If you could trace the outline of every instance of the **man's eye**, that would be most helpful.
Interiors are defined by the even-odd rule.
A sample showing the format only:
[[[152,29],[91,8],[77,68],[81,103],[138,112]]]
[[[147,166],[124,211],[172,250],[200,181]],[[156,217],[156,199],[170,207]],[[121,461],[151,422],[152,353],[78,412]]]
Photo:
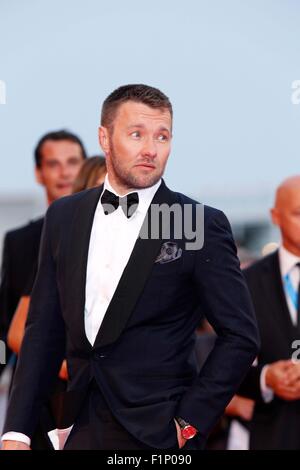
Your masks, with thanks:
[[[81,162],[82,161],[76,158],[69,160],[68,163],[70,166],[75,166],[80,164]]]
[[[135,131],[130,135],[135,138],[139,138],[140,136],[140,132],[139,131]]]
[[[47,162],[47,167],[50,168],[54,168],[59,165],[58,164],[58,163],[54,161],[49,161],[51,162]]]
[[[164,142],[168,140],[168,137],[166,135],[162,134],[158,136],[158,140],[162,142]]]

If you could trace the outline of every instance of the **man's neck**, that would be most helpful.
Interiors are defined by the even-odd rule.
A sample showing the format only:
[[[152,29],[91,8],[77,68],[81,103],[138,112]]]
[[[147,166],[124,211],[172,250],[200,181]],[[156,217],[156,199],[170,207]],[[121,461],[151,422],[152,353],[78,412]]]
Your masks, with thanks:
[[[107,177],[109,184],[111,187],[118,195],[123,196],[131,192],[136,190],[136,188],[129,187],[125,186],[117,181],[111,174],[107,174]]]
[[[290,253],[298,257],[300,257],[300,250],[299,248],[292,245],[287,241],[283,240],[282,244],[285,249]]]

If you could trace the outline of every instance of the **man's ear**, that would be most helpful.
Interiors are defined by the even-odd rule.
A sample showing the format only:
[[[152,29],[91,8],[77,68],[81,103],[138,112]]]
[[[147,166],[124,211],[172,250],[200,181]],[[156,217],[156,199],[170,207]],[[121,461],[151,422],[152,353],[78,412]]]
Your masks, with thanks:
[[[110,146],[110,137],[109,133],[108,128],[104,127],[105,126],[100,126],[98,132],[100,146],[101,146],[106,156],[109,152]]]
[[[275,206],[275,208],[272,208],[270,211],[271,216],[273,224],[277,226],[280,226],[280,215],[278,210]]]
[[[35,176],[36,180],[39,184],[44,185],[44,181],[41,169],[39,167],[35,167]]]

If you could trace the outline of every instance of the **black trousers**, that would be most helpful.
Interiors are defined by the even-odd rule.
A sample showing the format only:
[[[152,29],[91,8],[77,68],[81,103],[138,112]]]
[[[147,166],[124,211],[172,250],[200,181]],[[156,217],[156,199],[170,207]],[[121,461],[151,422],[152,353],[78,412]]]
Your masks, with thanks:
[[[94,383],[89,390],[78,417],[68,438],[65,445],[64,450],[146,450],[153,451],[154,449],[139,441],[126,430],[114,417],[110,411],[96,383]],[[197,448],[196,440],[193,444],[194,439],[186,443],[188,450],[192,450]],[[169,450],[178,450],[178,446]]]

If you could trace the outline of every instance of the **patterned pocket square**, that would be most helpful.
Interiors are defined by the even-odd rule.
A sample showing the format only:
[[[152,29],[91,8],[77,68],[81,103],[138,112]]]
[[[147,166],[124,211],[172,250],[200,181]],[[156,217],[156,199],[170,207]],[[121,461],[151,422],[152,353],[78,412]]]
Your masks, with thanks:
[[[182,249],[178,247],[177,243],[173,242],[166,242],[162,245],[160,253],[157,258],[156,257],[155,263],[165,264],[176,260],[180,258],[182,254]]]

